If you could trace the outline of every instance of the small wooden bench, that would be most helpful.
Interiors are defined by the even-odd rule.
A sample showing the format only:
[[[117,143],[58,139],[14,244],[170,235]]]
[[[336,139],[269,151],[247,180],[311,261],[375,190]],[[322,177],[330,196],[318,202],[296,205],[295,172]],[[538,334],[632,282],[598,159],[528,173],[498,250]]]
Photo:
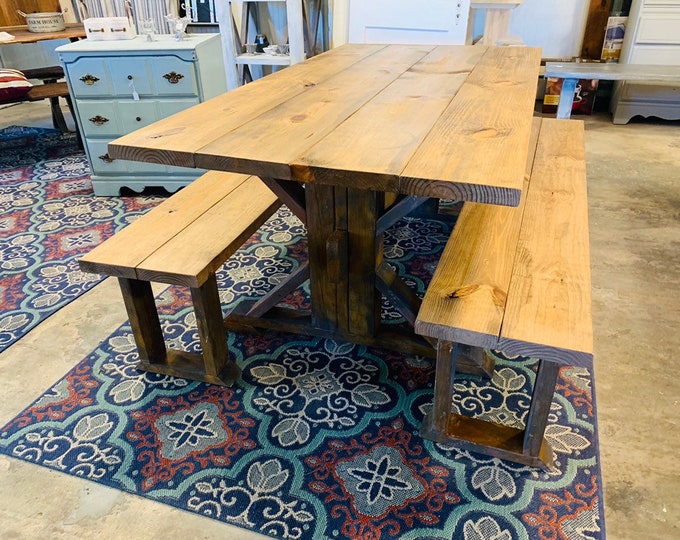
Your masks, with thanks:
[[[259,178],[245,175],[219,172],[208,172],[81,258],[79,264],[82,271],[118,277],[140,358],[138,369],[222,385],[230,385],[240,374],[239,368],[229,358],[215,272],[282,204],[277,197]],[[202,355],[166,348],[151,286],[151,281],[190,287],[202,350]]]
[[[607,63],[547,62],[545,70],[545,77],[552,77],[564,79],[561,90],[557,114],[557,118],[564,119],[570,118],[575,91],[579,79],[613,80],[647,82],[670,83],[680,82],[680,65],[651,65]]]
[[[515,208],[473,203],[465,203],[424,297],[415,324],[416,333],[437,339],[437,360],[433,410],[425,419],[422,431],[424,437],[441,442],[453,442],[467,449],[528,465],[551,468],[553,451],[543,438],[560,365],[592,367],[592,328],[588,225],[583,122],[551,119],[535,119],[524,190],[519,206]],[[539,358],[539,366],[524,430],[454,414],[451,409],[458,344],[502,351],[509,354]]]
[[[65,98],[70,112],[75,122],[75,116],[73,113],[73,108],[67,84],[59,81],[65,77],[62,66],[48,66],[38,68],[26,69],[22,71],[24,75],[27,79],[37,79],[42,81],[42,86],[31,88],[30,95],[28,101],[35,101],[45,99],[50,99],[51,110],[53,122],[53,126],[64,134],[68,131],[67,125],[60,107],[59,98]]]

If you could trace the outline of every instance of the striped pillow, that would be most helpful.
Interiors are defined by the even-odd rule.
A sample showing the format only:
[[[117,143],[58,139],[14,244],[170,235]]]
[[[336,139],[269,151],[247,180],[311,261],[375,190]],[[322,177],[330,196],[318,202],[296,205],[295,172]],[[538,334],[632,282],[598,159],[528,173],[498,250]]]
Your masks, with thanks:
[[[20,99],[30,91],[32,85],[20,71],[6,68],[0,68],[0,102],[14,101]]]

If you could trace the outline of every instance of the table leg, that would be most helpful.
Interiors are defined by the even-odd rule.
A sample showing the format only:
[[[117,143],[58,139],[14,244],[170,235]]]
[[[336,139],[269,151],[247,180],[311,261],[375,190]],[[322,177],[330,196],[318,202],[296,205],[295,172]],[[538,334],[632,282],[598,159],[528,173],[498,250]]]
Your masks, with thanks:
[[[311,184],[306,187],[306,204],[310,274],[310,289],[312,298],[313,324],[319,328],[372,337],[378,330],[380,322],[380,295],[376,288],[376,265],[382,261],[382,234],[376,235],[377,219],[382,208],[382,194],[370,191],[339,188]]]

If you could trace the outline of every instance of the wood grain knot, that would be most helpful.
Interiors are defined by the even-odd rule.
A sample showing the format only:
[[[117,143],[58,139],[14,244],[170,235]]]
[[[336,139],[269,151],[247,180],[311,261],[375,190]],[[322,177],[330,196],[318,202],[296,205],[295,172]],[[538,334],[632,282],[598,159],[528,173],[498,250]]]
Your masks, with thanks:
[[[505,306],[507,298],[507,292],[495,286],[493,287],[488,285],[470,284],[458,288],[448,293],[443,294],[445,298],[458,299],[468,297],[482,290],[488,290],[491,295],[491,299],[494,305],[501,308]]]
[[[305,114],[299,114],[292,116],[290,119],[292,123],[300,123],[304,121],[307,117],[307,115]]]
[[[478,291],[481,287],[480,285],[476,284],[467,285],[454,290],[450,292],[445,294],[445,297],[450,298],[463,298],[469,296],[474,293]]]
[[[494,128],[482,128],[472,132],[472,138],[478,140],[482,140],[489,139],[501,136],[507,136],[510,130],[501,130]]]

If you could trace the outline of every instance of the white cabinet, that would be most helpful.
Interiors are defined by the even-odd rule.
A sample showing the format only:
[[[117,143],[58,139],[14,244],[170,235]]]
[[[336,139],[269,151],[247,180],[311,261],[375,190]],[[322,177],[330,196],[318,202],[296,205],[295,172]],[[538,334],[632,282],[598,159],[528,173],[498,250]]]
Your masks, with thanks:
[[[110,159],[106,146],[112,140],[226,91],[225,74],[220,39],[217,34],[190,34],[182,41],[176,41],[174,36],[160,35],[152,42],[147,42],[144,37],[118,41],[97,41],[83,40],[56,48],[64,68],[78,124],[92,171],[91,177],[95,195],[119,195],[123,186],[139,192],[148,186],[160,186],[172,192],[194,180],[202,171],[154,164]]]
[[[305,60],[304,43],[303,0],[250,0],[244,1],[216,0],[216,10],[222,39],[226,68],[227,86],[230,91],[252,78],[258,78],[253,72],[260,66],[288,66]],[[270,45],[289,44],[289,54],[275,54],[249,53],[244,50],[245,44],[254,43],[254,38],[259,33],[267,34]],[[273,30],[279,30],[278,34],[264,31],[257,23],[266,18],[271,19],[274,26]],[[268,17],[262,17],[259,6],[266,8]]]
[[[620,59],[620,63],[663,65],[680,65],[680,0],[634,0],[630,12]],[[626,124],[633,116],[640,115],[645,117],[654,116],[666,119],[680,119],[680,84],[654,84],[621,82],[616,85],[611,104],[614,124]]]

